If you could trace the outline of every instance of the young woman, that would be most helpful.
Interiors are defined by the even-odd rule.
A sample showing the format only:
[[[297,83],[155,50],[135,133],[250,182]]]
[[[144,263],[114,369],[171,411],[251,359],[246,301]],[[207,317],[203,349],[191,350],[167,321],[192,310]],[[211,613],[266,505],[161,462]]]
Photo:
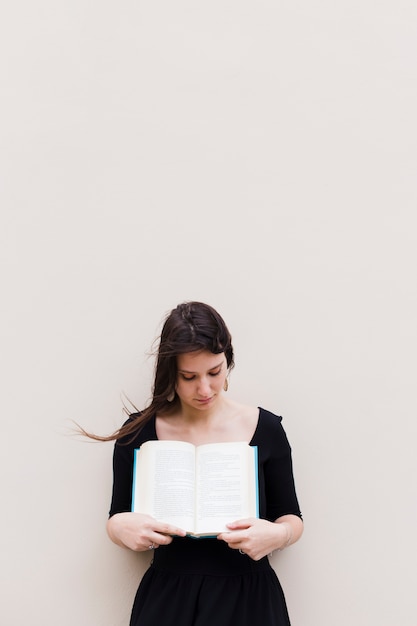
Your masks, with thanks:
[[[234,364],[231,336],[221,316],[209,305],[198,302],[187,302],[177,306],[167,317],[163,326],[157,355],[152,401],[145,410],[133,414],[115,435],[113,496],[107,528],[109,536],[116,544],[137,551],[154,550],[153,561],[143,578],[136,595],[129,626],[254,626],[286,626],[290,624],[283,592],[267,557],[275,550],[281,550],[296,542],[302,534],[303,524],[294,485],[290,447],[279,417],[262,408],[244,405],[230,399],[227,393],[228,375]],[[182,440],[196,445],[219,442],[245,441],[258,448],[259,496],[260,518],[232,520],[226,531],[213,538],[197,539],[186,537],[183,529],[164,523],[144,514],[131,512],[132,479],[134,450],[147,440]]]

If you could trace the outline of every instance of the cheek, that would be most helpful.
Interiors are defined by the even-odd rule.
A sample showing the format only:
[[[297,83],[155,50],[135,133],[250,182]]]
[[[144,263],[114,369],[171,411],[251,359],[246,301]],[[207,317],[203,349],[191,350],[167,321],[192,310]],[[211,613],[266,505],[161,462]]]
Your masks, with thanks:
[[[190,382],[178,381],[176,387],[176,391],[179,396],[185,396],[190,393],[192,387]]]
[[[226,377],[224,376],[214,377],[214,383],[213,383],[216,388],[223,388],[224,382]]]

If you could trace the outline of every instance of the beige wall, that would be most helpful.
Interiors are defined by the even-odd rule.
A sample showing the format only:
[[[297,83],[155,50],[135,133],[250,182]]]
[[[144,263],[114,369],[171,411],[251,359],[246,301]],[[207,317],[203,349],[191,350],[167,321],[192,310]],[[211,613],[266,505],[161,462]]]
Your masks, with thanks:
[[[108,542],[104,529],[111,488],[111,445],[86,443],[70,435],[72,418],[98,433],[109,433],[122,422],[121,392],[142,407],[148,397],[152,363],[146,356],[164,313],[184,299],[202,299],[220,309],[233,332],[237,362],[228,394],[282,414],[293,448],[297,486],[307,528],[301,543],[273,559],[284,587],[295,626],[416,626],[415,596],[416,514],[415,482],[417,310],[416,277],[416,117],[416,6],[414,2],[270,2],[266,1],[178,2],[22,1],[3,7],[0,27],[1,327],[2,497],[0,622],[9,626],[126,626],[135,589],[149,555],[131,555]]]

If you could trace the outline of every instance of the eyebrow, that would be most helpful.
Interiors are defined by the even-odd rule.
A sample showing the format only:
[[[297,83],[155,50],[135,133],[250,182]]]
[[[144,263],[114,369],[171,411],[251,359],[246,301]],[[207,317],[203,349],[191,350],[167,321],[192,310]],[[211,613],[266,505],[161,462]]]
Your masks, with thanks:
[[[187,370],[183,369],[178,369],[178,372],[183,373],[192,374],[196,374],[197,372]],[[224,362],[222,362],[217,365],[214,366],[207,371],[210,372],[220,367],[222,367],[223,363]]]

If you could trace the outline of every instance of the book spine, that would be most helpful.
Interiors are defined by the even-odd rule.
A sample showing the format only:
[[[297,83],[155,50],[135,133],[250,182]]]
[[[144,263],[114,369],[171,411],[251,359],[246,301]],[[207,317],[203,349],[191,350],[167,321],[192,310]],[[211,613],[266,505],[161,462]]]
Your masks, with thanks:
[[[132,498],[131,511],[135,513],[135,498],[136,490],[137,462],[137,456],[139,452],[140,448],[134,450],[134,455],[133,472],[132,493]]]
[[[253,446],[254,450],[254,454],[255,474],[255,486],[256,508],[256,518],[259,518],[259,490],[258,461],[258,448],[257,446]]]

